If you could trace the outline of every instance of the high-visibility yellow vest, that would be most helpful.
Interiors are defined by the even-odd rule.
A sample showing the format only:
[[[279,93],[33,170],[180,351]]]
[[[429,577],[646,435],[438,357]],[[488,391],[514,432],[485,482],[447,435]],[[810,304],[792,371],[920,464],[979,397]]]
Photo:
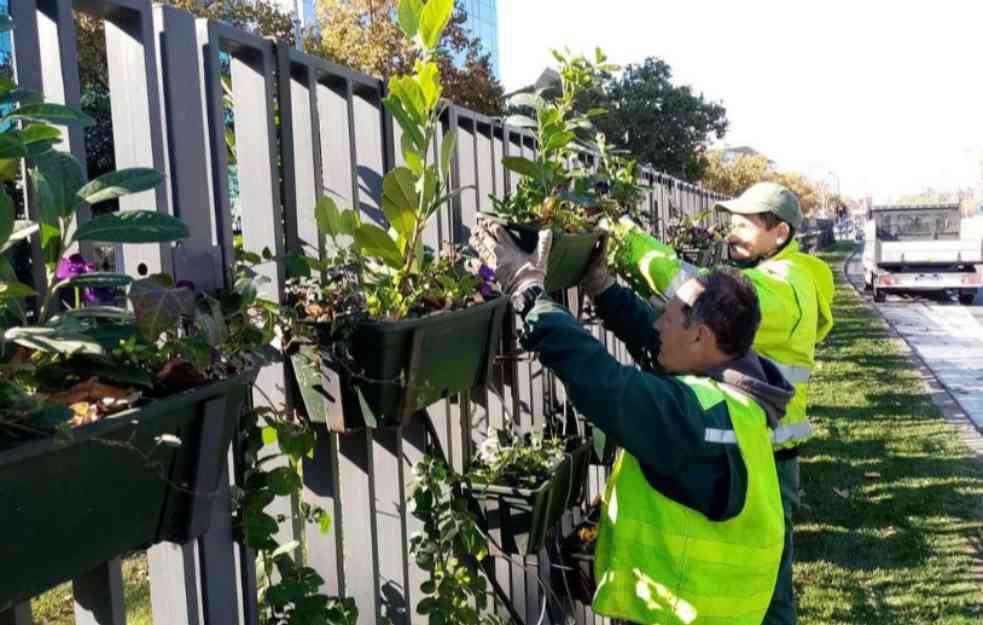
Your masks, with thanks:
[[[808,439],[812,431],[806,412],[808,385],[815,363],[815,346],[831,331],[833,320],[830,307],[834,289],[832,273],[822,260],[801,252],[797,241],[792,240],[779,253],[756,266],[744,271],[756,289],[762,314],[762,320],[753,345],[754,351],[776,363],[796,391],[773,435],[775,449],[793,447]],[[624,233],[623,243],[615,256],[615,267],[635,289],[648,297],[657,294],[670,298],[681,285],[698,273],[700,269],[678,258],[673,249],[635,227]]]
[[[738,444],[749,477],[744,509],[734,518],[717,522],[665,496],[649,485],[635,457],[621,450],[603,494],[602,515],[595,553],[595,573],[598,584],[592,607],[594,613],[643,625],[761,625],[775,588],[784,539],[784,518],[766,414],[751,398],[735,388],[704,378],[685,376],[679,379],[693,389],[705,410],[725,400],[733,429],[706,428],[705,440],[714,444]]]

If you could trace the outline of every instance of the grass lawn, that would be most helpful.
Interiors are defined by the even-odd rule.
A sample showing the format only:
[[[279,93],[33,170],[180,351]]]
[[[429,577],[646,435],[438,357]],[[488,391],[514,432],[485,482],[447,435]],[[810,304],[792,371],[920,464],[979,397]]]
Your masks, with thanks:
[[[917,370],[875,312],[869,309],[840,273],[842,262],[851,248],[844,244],[824,255],[838,279],[834,308],[835,328],[819,350],[809,413],[818,433],[805,448],[802,457],[803,506],[796,525],[796,589],[799,594],[801,624],[929,625],[983,624],[983,466],[960,441],[929,398]]]
[[[125,560],[123,564],[124,594],[127,610],[127,625],[153,625],[150,602],[149,574],[146,555],[141,552]],[[35,598],[32,602],[33,619],[36,625],[74,625],[75,622],[71,583],[65,583]]]

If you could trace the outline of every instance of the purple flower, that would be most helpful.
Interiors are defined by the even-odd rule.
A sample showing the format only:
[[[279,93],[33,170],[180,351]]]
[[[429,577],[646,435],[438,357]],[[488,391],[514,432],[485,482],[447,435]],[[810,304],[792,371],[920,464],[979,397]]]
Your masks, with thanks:
[[[90,273],[95,270],[95,265],[89,262],[80,254],[76,253],[59,260],[54,277],[60,280],[64,280]],[[82,299],[86,304],[95,305],[111,303],[114,299],[113,289],[102,287],[87,287],[82,290]]]
[[[87,262],[81,254],[76,253],[67,257],[63,257],[58,263],[55,274],[56,279],[63,280],[92,272],[95,268],[94,264]]]
[[[493,297],[495,293],[491,286],[491,282],[495,280],[495,274],[493,270],[486,265],[482,264],[478,271],[479,284],[478,287],[479,292],[484,298],[489,299]]]
[[[495,272],[491,268],[486,265],[482,264],[479,269],[478,274],[484,281],[489,282],[495,280]]]

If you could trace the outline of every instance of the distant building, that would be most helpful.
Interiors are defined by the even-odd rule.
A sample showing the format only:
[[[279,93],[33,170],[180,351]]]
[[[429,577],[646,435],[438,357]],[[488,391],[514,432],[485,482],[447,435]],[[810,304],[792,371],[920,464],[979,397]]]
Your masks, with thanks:
[[[721,160],[724,164],[730,164],[742,156],[765,156],[749,146],[738,146],[736,147],[727,147],[723,149]],[[775,168],[775,162],[767,158],[769,167]]]
[[[489,53],[492,69],[495,77],[500,79],[500,67],[499,44],[497,0],[462,0],[461,5],[468,16],[464,26],[471,36],[479,38],[484,52]],[[464,58],[459,58],[457,62],[463,62]]]

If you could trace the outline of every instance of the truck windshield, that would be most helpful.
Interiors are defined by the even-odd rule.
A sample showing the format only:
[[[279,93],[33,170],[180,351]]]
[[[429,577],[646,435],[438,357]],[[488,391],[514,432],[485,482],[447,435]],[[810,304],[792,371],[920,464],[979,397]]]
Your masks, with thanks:
[[[893,209],[874,212],[879,237],[889,240],[935,240],[958,239],[960,234],[960,213],[958,208],[947,208],[932,209]]]

